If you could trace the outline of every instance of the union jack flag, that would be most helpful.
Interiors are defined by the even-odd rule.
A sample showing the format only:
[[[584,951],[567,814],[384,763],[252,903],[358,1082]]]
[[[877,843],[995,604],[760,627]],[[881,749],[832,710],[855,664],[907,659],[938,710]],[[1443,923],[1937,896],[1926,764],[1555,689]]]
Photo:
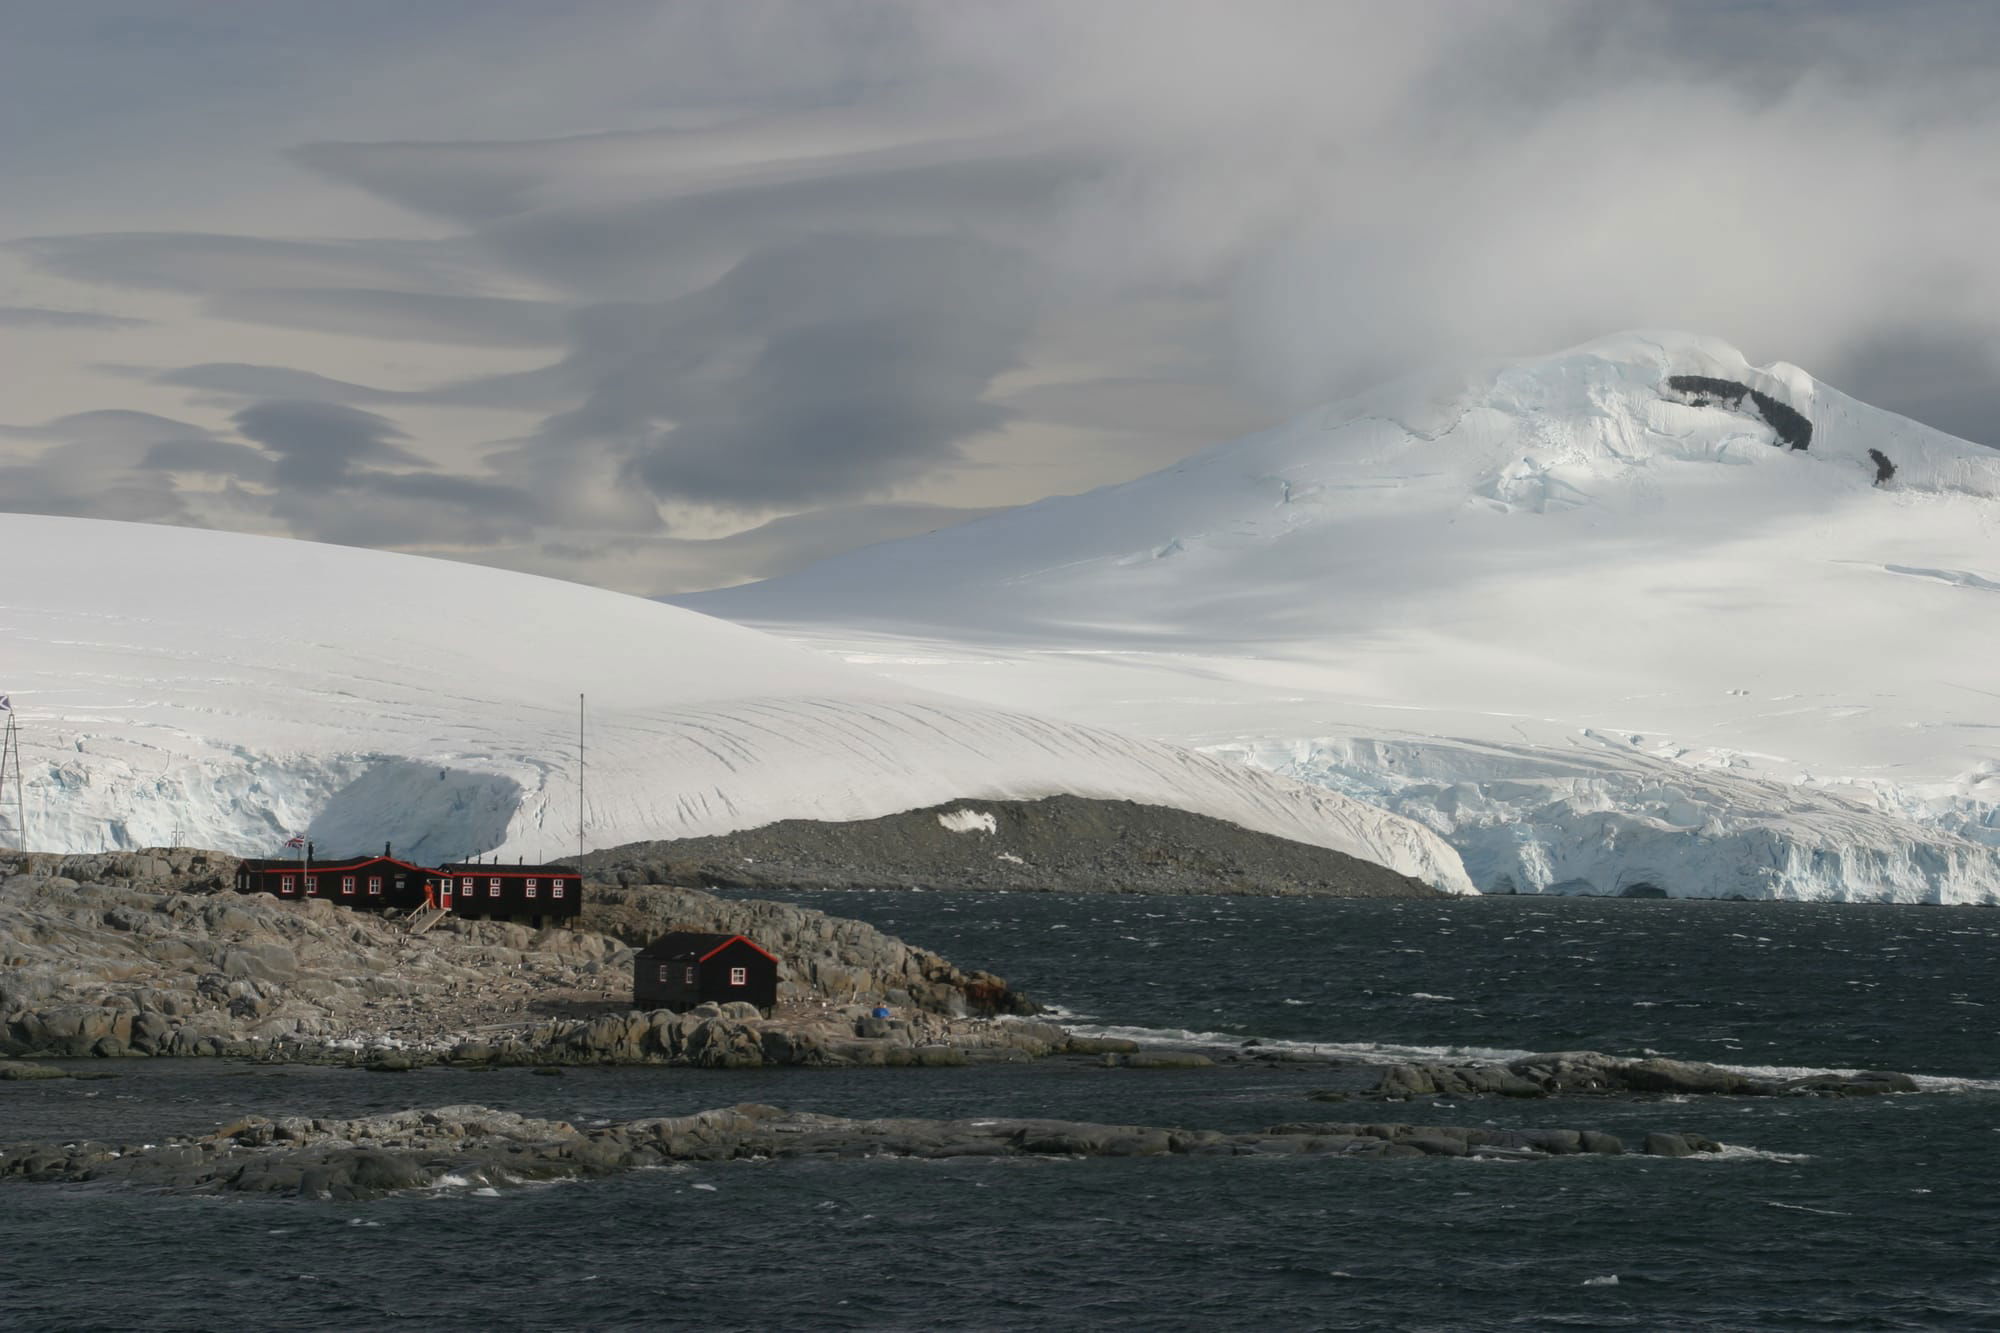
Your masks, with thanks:
[[[293,835],[282,845],[287,848],[303,848],[305,844],[305,839],[303,835]]]
[[[0,695],[0,711],[11,711],[11,700],[9,695]]]

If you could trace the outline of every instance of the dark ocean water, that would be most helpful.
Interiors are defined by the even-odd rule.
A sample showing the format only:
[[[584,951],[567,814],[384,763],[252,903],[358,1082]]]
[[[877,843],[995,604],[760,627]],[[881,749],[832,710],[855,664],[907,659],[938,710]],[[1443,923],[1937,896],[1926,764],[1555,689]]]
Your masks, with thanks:
[[[1383,1109],[1377,1119],[1696,1131],[1734,1146],[1722,1160],[1568,1159],[1540,1163],[1151,1160],[1076,1162],[788,1162],[706,1165],[480,1195],[459,1188],[361,1205],[167,1197],[89,1187],[0,1189],[0,1327],[28,1329],[409,1328],[731,1328],[2000,1329],[2000,911],[1507,898],[1445,903],[894,894],[802,898],[997,970],[1090,1028],[1298,1043],[1346,1054],[1579,1048],[1667,1054],[1773,1068],[1895,1068],[1924,1075],[1935,1093],[1873,1100],[1615,1099]],[[873,1071],[578,1070],[563,1078],[434,1070],[399,1076],[330,1069],[133,1060],[107,1081],[0,1084],[0,1137],[142,1137],[208,1127],[247,1111],[325,1115],[468,1101],[589,1122],[755,1100],[846,1114],[1028,1114],[1228,1128],[1374,1112],[1309,1102],[1310,1067],[1130,1072],[1057,1061],[1015,1067]]]

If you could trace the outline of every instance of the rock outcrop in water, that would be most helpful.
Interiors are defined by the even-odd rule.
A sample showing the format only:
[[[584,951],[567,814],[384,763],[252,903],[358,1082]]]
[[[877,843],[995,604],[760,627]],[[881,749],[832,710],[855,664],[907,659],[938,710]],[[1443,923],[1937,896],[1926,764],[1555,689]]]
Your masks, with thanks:
[[[1918,1092],[1918,1085],[1906,1074],[1878,1071],[1847,1074],[1827,1072],[1786,1079],[1761,1078],[1714,1064],[1659,1058],[1632,1059],[1585,1051],[1530,1055],[1504,1064],[1400,1063],[1385,1068],[1372,1095],[1387,1098],[1496,1096],[1518,1098],[1600,1094],[1636,1094],[1771,1096],[1786,1095],[1857,1096]],[[1346,1100],[1352,1093],[1329,1093],[1327,1100]]]
[[[990,973],[969,972],[863,924],[784,904],[724,901],[697,890],[592,886],[578,929],[532,929],[518,924],[448,918],[427,934],[411,937],[393,919],[345,910],[323,899],[296,903],[230,891],[235,861],[218,853],[180,849],[147,853],[0,858],[0,1055],[264,1055],[317,1059],[386,1045],[436,1053],[482,1043],[500,1058],[539,1062],[634,1058],[694,1064],[744,1062],[753,1046],[765,1062],[838,1062],[842,1042],[874,1003],[888,1002],[902,1019],[876,1049],[940,1044],[1015,1048],[1023,1028],[992,1039],[977,1016],[1029,1012],[1035,1007]],[[749,933],[781,956],[779,1014],[768,1020],[713,1014],[694,1018],[630,1014],[632,948],[672,928]],[[796,1032],[793,1048],[772,1033]]]
[[[747,888],[863,889],[911,887],[1053,892],[1360,897],[1439,897],[1447,895],[1419,880],[1343,853],[1252,831],[1219,819],[1135,802],[1060,795],[1032,801],[961,801],[874,819],[845,822],[790,820],[719,836],[632,844],[589,854],[582,862],[592,877],[624,883]]]
[[[249,1117],[207,1135],[179,1137],[157,1145],[28,1143],[0,1146],[0,1181],[111,1182],[140,1187],[209,1193],[257,1193],[351,1201],[447,1183],[460,1187],[603,1175],[672,1163],[785,1158],[1141,1157],[1325,1155],[1373,1160],[1445,1157],[1536,1159],[1587,1153],[1619,1156],[1629,1150],[1618,1137],[1586,1130],[1512,1130],[1382,1123],[1294,1123],[1241,1133],[1038,1119],[849,1119],[751,1104],[675,1117],[635,1120],[587,1130],[479,1106],[460,1105],[347,1120]],[[1720,1145],[1701,1136],[1654,1132],[1637,1151],[1666,1158],[1720,1152]]]

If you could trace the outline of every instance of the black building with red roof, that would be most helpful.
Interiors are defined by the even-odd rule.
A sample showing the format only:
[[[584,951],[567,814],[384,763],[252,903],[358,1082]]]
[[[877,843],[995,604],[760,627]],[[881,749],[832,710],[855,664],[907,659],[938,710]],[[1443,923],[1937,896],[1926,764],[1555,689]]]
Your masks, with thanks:
[[[426,885],[435,888],[440,872],[391,856],[385,848],[384,854],[320,860],[308,854],[305,858],[246,858],[237,866],[236,889],[242,893],[264,892],[292,902],[320,897],[359,911],[412,910],[426,906]]]
[[[437,870],[452,900],[452,910],[463,916],[476,917],[569,919],[581,912],[582,876],[575,866],[460,862],[446,864]]]
[[[411,912],[436,906],[465,917],[527,920],[535,924],[577,917],[582,905],[582,876],[574,866],[460,862],[432,868],[394,857],[387,846],[381,855],[320,860],[309,845],[303,858],[246,858],[239,864],[235,886],[240,893],[267,893],[290,902],[323,898],[354,910]]]
[[[658,1009],[685,1010],[705,1002],[747,1001],[769,1012],[776,1004],[778,959],[744,935],[675,931],[664,935],[635,956],[635,1007],[644,1010]]]

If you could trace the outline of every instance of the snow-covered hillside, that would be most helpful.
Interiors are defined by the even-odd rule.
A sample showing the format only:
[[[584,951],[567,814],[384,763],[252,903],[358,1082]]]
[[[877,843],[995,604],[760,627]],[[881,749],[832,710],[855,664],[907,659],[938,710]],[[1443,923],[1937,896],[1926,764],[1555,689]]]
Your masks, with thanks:
[[[786,578],[682,601],[782,633],[902,680],[1002,705],[1020,704],[1224,753],[1410,813],[1450,838],[1481,888],[1610,893],[1647,883],[1673,894],[2000,902],[2000,454],[1859,403],[1786,364],[1755,368],[1726,343],[1685,334],[1623,334],[1545,358],[1407,379],[1126,484],[838,557]]]
[[[912,689],[693,612],[587,587],[443,561],[207,531],[59,518],[0,515],[0,643],[25,753],[27,844],[38,850],[89,851],[178,843],[273,855],[290,832],[307,830],[325,852],[348,853],[389,840],[415,858],[564,856],[577,849],[578,694],[587,695],[585,836],[588,847],[732,831],[786,818],[866,819],[957,798],[1031,798],[1062,792],[1177,807],[1377,861],[1451,889],[1468,887],[1454,854],[1423,828],[1322,790],[1161,743]],[[0,804],[0,841],[17,841],[11,785]]]

